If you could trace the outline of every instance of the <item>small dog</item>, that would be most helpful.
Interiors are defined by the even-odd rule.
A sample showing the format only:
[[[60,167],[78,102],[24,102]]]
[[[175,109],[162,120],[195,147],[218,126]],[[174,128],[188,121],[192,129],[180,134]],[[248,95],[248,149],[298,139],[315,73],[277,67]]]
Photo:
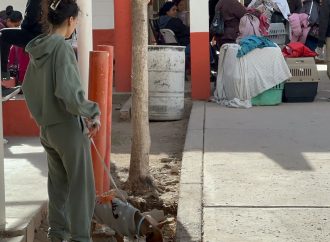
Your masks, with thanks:
[[[103,198],[97,203],[94,212],[94,217],[97,223],[107,225],[117,233],[115,235],[117,242],[122,242],[124,241],[123,237],[125,236],[131,239],[137,239],[141,237],[145,237],[147,242],[163,242],[163,237],[161,231],[161,229],[165,223],[159,223],[149,215],[145,215],[141,214],[139,210],[135,208],[131,205],[117,198],[111,198],[105,199]]]

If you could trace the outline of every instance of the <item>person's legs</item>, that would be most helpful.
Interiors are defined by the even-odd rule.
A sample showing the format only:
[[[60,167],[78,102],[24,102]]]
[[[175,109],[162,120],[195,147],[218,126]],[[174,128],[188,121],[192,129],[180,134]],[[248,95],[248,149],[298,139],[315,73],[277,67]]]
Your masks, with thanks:
[[[315,50],[317,47],[318,40],[314,37],[310,36],[308,36],[305,43],[305,47],[306,45],[310,50],[315,51]]]
[[[86,242],[90,242],[90,231],[91,221],[93,214],[95,202],[95,189],[92,163],[90,149],[90,142],[87,136],[83,134],[80,124],[77,119],[72,119],[61,124],[55,125],[49,130],[49,141],[58,151],[60,155],[66,172],[68,184],[68,196],[67,203],[68,219],[70,222],[70,232],[72,241]]]
[[[10,28],[6,29],[2,29],[0,32],[0,36],[1,56],[1,70],[2,74],[7,72],[8,58],[11,45],[15,45],[24,48],[36,35],[29,32],[23,29],[13,28]]]
[[[63,165],[60,155],[52,146],[48,144],[47,137],[47,128],[41,128],[41,142],[47,153],[48,167],[48,193],[49,197],[48,212],[49,227],[48,236],[51,241],[62,240],[68,238],[68,225],[66,207],[66,203],[68,195],[68,181],[66,171]]]

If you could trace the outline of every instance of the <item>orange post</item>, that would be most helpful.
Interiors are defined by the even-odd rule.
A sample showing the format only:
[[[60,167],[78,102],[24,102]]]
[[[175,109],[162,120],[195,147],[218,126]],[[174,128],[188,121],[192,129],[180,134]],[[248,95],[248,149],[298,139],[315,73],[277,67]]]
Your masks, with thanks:
[[[209,32],[202,32],[200,33],[191,33],[191,79],[192,91],[191,95],[193,100],[207,100],[210,96],[210,61],[209,38]]]
[[[100,130],[94,138],[94,142],[100,153],[103,159],[105,158],[106,148],[107,107],[108,95],[109,58],[109,53],[105,51],[90,51],[90,70],[89,93],[89,99],[98,103],[100,108],[101,114],[100,118],[101,124]],[[94,173],[95,182],[96,194],[99,195],[103,193],[103,189],[104,171],[102,163],[96,152],[94,147],[92,145],[92,154]]]
[[[132,52],[132,22],[131,15],[132,17],[131,8],[131,0],[114,0],[114,13],[115,35],[115,87],[117,92],[131,92],[131,84]]]
[[[113,66],[114,48],[113,46],[105,45],[97,45],[97,50],[103,51],[107,51],[109,54],[109,63],[108,68],[109,72],[108,79],[108,88],[107,109],[107,113],[106,134],[106,148],[105,161],[109,172],[110,170],[111,148],[111,138],[112,116],[112,104],[113,82]],[[105,171],[104,175],[103,188],[104,193],[110,189],[110,180],[108,176]]]

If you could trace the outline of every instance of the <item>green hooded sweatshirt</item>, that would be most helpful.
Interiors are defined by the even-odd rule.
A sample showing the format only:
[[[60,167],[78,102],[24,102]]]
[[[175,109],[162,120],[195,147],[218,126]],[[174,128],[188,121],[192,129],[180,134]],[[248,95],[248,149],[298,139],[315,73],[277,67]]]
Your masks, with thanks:
[[[73,49],[65,40],[62,36],[55,34],[50,35],[41,35],[34,39],[26,46],[26,50],[30,55],[30,61],[22,87],[29,109],[37,123],[41,126],[46,126],[64,122],[77,116],[81,116],[89,118],[93,118],[100,113],[97,103],[86,100],[81,86],[77,63]]]

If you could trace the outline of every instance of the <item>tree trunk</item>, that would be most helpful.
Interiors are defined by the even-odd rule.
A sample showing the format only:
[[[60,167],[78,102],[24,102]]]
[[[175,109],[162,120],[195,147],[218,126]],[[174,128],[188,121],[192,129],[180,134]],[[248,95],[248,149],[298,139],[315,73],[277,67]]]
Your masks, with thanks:
[[[133,192],[137,192],[142,189],[147,187],[149,179],[149,163],[150,139],[148,105],[148,42],[147,7],[149,0],[132,0],[132,7],[133,41],[132,76],[132,142],[129,175],[128,181]]]

